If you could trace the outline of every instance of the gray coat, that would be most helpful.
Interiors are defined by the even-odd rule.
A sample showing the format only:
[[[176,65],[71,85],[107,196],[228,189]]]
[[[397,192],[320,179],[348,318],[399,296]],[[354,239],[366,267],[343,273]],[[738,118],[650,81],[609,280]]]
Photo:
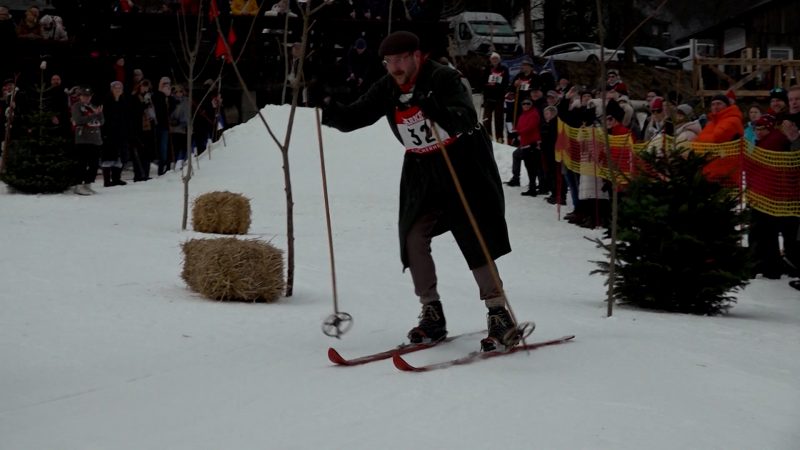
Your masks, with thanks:
[[[101,128],[104,123],[104,116],[102,110],[98,111],[96,107],[90,104],[83,104],[79,102],[72,106],[71,117],[75,132],[75,144],[89,144],[101,146],[103,144]]]

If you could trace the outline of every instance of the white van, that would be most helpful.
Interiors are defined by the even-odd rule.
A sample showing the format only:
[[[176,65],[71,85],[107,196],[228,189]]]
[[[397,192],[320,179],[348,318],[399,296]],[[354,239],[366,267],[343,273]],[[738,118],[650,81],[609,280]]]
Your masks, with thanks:
[[[692,72],[694,59],[696,57],[712,57],[717,56],[716,45],[712,43],[704,42],[700,42],[692,38],[688,44],[672,48],[664,51],[668,55],[677,57],[682,61],[683,70]]]
[[[500,14],[489,12],[470,12],[466,11],[448,19],[452,44],[452,51],[455,56],[464,56],[471,53],[487,55],[494,51],[505,57],[518,55],[522,51],[518,37],[506,19]]]

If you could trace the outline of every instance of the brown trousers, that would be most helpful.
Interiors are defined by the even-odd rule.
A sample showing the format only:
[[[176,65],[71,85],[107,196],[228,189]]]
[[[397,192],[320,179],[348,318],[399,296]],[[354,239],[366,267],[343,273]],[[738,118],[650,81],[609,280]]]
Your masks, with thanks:
[[[406,238],[406,246],[408,254],[409,267],[416,294],[419,298],[421,303],[426,304],[440,299],[437,288],[437,279],[435,265],[431,253],[432,234],[441,212],[433,211],[421,215],[411,228]],[[505,305],[505,301],[502,295],[502,280],[499,287],[491,275],[490,266],[487,264],[471,271],[479,288],[480,299],[486,301],[487,307],[496,307]]]

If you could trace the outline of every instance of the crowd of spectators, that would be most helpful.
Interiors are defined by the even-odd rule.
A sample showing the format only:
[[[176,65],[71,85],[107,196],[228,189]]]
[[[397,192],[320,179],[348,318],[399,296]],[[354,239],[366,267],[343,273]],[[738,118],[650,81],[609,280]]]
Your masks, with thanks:
[[[564,216],[569,223],[586,228],[608,226],[610,218],[610,187],[607,182],[593,175],[577,173],[555,162],[555,116],[572,128],[601,127],[608,129],[610,136],[627,135],[650,151],[663,151],[667,137],[678,148],[688,148],[691,142],[717,144],[745,139],[754,146],[770,151],[785,152],[800,150],[800,84],[788,88],[776,87],[769,93],[769,105],[748,104],[746,118],[733,92],[721,92],[711,98],[708,111],[703,109],[698,99],[685,99],[675,92],[664,93],[655,88],[647,91],[642,99],[636,99],[623,81],[618,70],[612,69],[606,73],[605,89],[601,90],[590,86],[574,86],[566,77],[556,81],[548,70],[535,71],[532,59],[523,58],[520,72],[512,78],[496,53],[488,56],[484,76],[483,117],[484,125],[497,141],[514,146],[511,178],[505,182],[510,187],[520,186],[521,166],[527,169],[529,184],[520,195],[531,197],[544,196],[549,203],[567,205],[567,193],[573,210]],[[748,235],[754,263],[754,274],[777,280],[784,274],[799,276],[800,252],[798,245],[799,217],[777,217],[752,209]],[[705,174],[719,180],[741,176],[731,165],[737,162],[724,158],[706,165]],[[599,97],[604,90],[605,98]]]
[[[195,90],[192,105],[188,100],[186,84],[174,84],[168,76],[160,77],[155,86],[140,69],[134,69],[129,75],[124,69],[124,61],[117,60],[115,76],[106,81],[105,89],[97,90],[79,80],[68,88],[64,87],[62,77],[57,73],[50,74],[47,85],[35,86],[31,92],[15,79],[4,80],[0,102],[3,113],[0,125],[10,139],[23,139],[35,129],[34,115],[41,110],[46,116],[46,125],[58,136],[65,138],[73,147],[68,153],[80,164],[75,192],[82,195],[93,195],[92,185],[101,167],[104,187],[121,186],[128,184],[122,178],[123,168],[132,168],[134,183],[151,179],[151,164],[157,167],[156,173],[159,177],[171,170],[181,170],[189,154],[202,154],[210,141],[216,140],[225,125],[222,110],[222,98],[217,84],[212,80],[208,80]],[[192,121],[192,134],[188,135],[189,121]],[[42,74],[47,70],[43,63]]]

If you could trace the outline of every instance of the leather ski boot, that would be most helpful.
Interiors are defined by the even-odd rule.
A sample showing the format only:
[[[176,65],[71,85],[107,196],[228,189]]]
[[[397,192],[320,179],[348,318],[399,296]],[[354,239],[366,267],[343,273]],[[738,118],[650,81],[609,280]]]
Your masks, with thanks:
[[[422,308],[418,326],[410,330],[408,334],[409,341],[413,344],[424,343],[437,342],[445,338],[447,334],[445,317],[443,311],[442,305],[440,301],[434,301],[423,305]]]
[[[481,348],[483,352],[496,351],[504,351],[518,344],[522,337],[515,323],[507,309],[503,307],[490,308],[487,316],[488,336],[481,340]]]

